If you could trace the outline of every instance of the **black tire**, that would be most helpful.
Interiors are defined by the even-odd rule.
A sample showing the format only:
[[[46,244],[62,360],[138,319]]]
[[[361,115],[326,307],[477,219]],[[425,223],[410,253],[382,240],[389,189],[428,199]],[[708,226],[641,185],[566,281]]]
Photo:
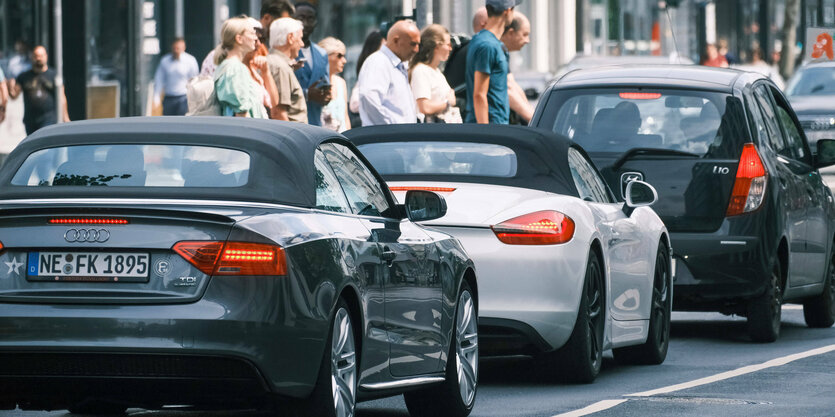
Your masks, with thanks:
[[[284,404],[283,408],[292,415],[302,417],[314,416],[329,417],[352,417],[355,413],[356,398],[359,363],[356,353],[357,348],[356,337],[356,332],[351,315],[351,310],[346,302],[341,297],[337,303],[331,322],[316,385],[311,395],[305,400]],[[342,320],[347,320],[349,332],[340,331],[340,334],[346,334],[345,343],[353,343],[354,356],[348,358],[334,357],[334,350],[339,350],[334,345],[334,337],[336,326],[344,326],[345,322]],[[334,376],[338,369],[344,369],[353,365],[353,382],[341,386]],[[335,401],[335,396],[339,396],[340,402]],[[343,409],[339,409],[342,404],[348,405]]]
[[[663,363],[668,352],[671,322],[672,300],[672,289],[670,281],[670,272],[669,257],[667,249],[662,243],[659,247],[656,259],[653,288],[652,303],[652,309],[650,319],[648,336],[645,343],[638,345],[613,349],[614,358],[620,363],[626,364],[657,365]]]
[[[553,368],[558,374],[558,378],[577,383],[590,383],[594,381],[599,373],[602,365],[603,341],[605,318],[605,305],[603,289],[603,272],[599,258],[594,252],[590,252],[576,322],[570,338],[563,347],[552,353],[546,354],[545,359],[548,366]]]
[[[763,294],[749,301],[747,311],[747,331],[752,341],[762,343],[768,343],[776,341],[780,333],[782,305],[781,272],[781,267],[779,258],[775,257],[771,275],[768,280],[765,291]]]
[[[464,281],[458,297],[446,370],[446,380],[442,383],[425,388],[404,393],[404,399],[408,410],[412,417],[434,417],[438,416],[453,417],[465,417],[469,415],[473,408],[477,391],[478,373],[478,343],[476,302],[469,285]],[[469,320],[463,332],[459,328],[459,315],[466,319],[469,314]],[[462,388],[462,383],[466,383],[469,377],[474,378],[471,392]]]
[[[830,257],[830,262],[826,274],[823,290],[821,294],[807,300],[804,304],[803,308],[805,321],[808,327],[815,328],[828,328],[835,324],[835,250]]]
[[[73,414],[88,415],[121,415],[125,414],[127,407],[112,403],[97,401],[84,401],[69,408],[68,411]]]

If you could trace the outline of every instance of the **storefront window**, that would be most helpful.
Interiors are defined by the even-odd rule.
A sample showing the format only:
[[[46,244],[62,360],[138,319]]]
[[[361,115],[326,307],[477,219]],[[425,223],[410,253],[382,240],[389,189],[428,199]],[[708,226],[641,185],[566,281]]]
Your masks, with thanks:
[[[128,41],[129,0],[86,0],[87,20],[87,89],[88,116],[97,117],[115,117],[128,114],[128,56],[129,52]],[[65,53],[71,53],[71,49],[65,49]]]

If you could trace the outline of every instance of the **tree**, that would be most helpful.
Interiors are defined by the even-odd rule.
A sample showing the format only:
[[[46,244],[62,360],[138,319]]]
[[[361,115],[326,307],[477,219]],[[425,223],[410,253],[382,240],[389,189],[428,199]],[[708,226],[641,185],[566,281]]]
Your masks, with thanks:
[[[779,72],[784,79],[788,79],[794,73],[795,57],[795,52],[797,40],[796,37],[799,13],[800,11],[800,0],[786,0],[785,11],[785,17],[781,35],[782,41],[782,47],[781,56],[779,64]]]

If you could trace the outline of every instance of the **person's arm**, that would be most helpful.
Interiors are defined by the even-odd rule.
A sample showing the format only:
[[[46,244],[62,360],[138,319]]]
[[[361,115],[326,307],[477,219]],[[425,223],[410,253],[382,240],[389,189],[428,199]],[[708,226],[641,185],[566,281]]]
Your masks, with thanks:
[[[351,130],[351,124],[350,117],[347,104],[347,94],[345,96],[346,102],[346,106],[344,119],[346,124],[343,126],[344,130]],[[346,81],[341,77],[336,77],[338,82],[344,93],[347,93],[347,85]]]
[[[275,105],[278,101],[278,90],[274,79],[269,68],[268,62],[266,57],[260,56],[255,58],[258,70],[264,82],[264,87],[269,95],[270,105]]]
[[[522,119],[529,122],[533,116],[534,110],[528,101],[523,89],[520,87],[511,73],[507,77],[509,103],[510,109],[517,113]]]
[[[279,104],[274,106],[271,110],[271,119],[289,121],[289,115],[288,111],[290,106]]]
[[[19,83],[17,83],[16,79],[12,78],[10,78],[8,83],[9,91],[9,95],[11,99],[17,99],[21,93],[22,90]]]
[[[8,103],[8,91],[5,78],[4,80],[0,81],[0,123],[5,120],[7,101]]]
[[[434,115],[446,111],[449,106],[448,100],[433,100],[431,96],[432,90],[430,75],[426,71],[427,66],[420,65],[412,70],[410,85],[414,96],[416,100],[418,110],[425,115]]]
[[[67,99],[66,98],[64,87],[62,85],[61,90],[61,94],[63,98],[62,107],[62,114],[63,122],[69,122],[70,120],[68,113]]]
[[[359,89],[360,112],[363,119],[363,124],[375,125],[386,124],[392,124],[395,119],[391,113],[383,104],[384,98],[387,92],[390,81],[390,73],[387,68],[379,69],[384,65],[389,65],[389,62],[378,62],[370,58],[363,64],[358,81]],[[383,61],[388,58],[382,57]]]
[[[489,111],[487,95],[490,79],[489,74],[479,71],[475,71],[474,75],[473,100],[473,106],[476,122],[480,124],[489,124]]]

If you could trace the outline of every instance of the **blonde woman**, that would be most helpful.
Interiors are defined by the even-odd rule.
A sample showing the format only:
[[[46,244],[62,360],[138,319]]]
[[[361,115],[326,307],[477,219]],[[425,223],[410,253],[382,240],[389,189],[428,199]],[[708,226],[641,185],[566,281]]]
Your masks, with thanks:
[[[321,118],[322,126],[339,132],[351,129],[350,119],[348,115],[348,104],[347,86],[345,80],[338,75],[342,72],[347,61],[345,56],[346,52],[346,48],[343,42],[333,37],[328,37],[320,41],[318,45],[326,51],[328,57],[332,98],[331,100],[323,109]]]
[[[237,17],[226,20],[221,29],[221,43],[215,51],[215,62],[217,66],[214,74],[215,90],[221,109],[221,115],[228,116],[263,118],[268,118],[263,102],[263,94],[251,77],[249,68],[243,62],[245,55],[255,50],[258,39],[256,32],[251,22],[245,17]]]
[[[419,51],[410,61],[410,83],[412,91],[417,103],[417,107],[424,122],[431,123],[461,123],[460,111],[455,107],[455,98],[454,91],[449,85],[439,67],[440,63],[448,59],[452,48],[448,30],[439,24],[431,24],[421,32]]]

